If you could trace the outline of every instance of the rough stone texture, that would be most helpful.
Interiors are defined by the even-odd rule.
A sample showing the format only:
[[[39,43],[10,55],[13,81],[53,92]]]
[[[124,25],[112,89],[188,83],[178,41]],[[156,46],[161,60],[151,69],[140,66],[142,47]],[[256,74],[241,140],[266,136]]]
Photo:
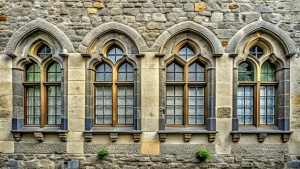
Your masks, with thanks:
[[[215,145],[213,144],[161,144],[160,147],[160,153],[163,154],[192,154],[198,150],[201,149],[205,149],[211,153],[214,154],[215,152]]]
[[[232,147],[232,153],[235,154],[253,154],[270,155],[287,154],[288,152],[288,145],[286,144],[269,144],[263,145],[257,144],[259,145],[253,144],[233,144]]]
[[[229,107],[221,107],[217,108],[217,118],[231,118],[231,108]]]
[[[102,149],[107,149],[110,153],[117,154],[115,153],[126,154],[137,154],[141,153],[141,144],[100,144],[84,143],[84,153],[89,154],[94,154],[98,152],[98,151]]]
[[[67,147],[66,149],[67,144],[62,142],[60,143],[19,143],[15,142],[14,147],[16,153],[22,153],[35,154],[39,154],[50,153],[48,154],[55,153],[62,154],[67,152]]]

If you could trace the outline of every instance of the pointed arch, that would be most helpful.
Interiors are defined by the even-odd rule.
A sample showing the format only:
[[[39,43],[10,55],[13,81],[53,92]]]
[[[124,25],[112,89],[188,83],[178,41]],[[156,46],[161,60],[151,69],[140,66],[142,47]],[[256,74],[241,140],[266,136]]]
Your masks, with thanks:
[[[223,48],[220,41],[212,31],[205,27],[192,21],[186,21],[184,22],[183,22],[176,24],[169,28],[165,31],[157,38],[155,42],[152,46],[152,50],[159,52],[166,43],[172,37],[182,32],[189,31],[196,32],[196,33],[201,35],[209,44],[211,47],[214,54],[222,54],[223,52]]]
[[[37,31],[42,31],[47,33],[51,35],[56,38],[63,47],[65,49],[70,53],[74,53],[74,48],[72,43],[69,39],[65,33],[56,26],[40,18],[38,18],[28,23],[17,30],[10,39],[5,49],[5,53],[9,55],[14,55],[16,49],[18,44],[26,37],[30,34]]]
[[[297,50],[293,40],[291,38],[288,33],[283,30],[276,25],[272,24],[261,19],[257,21],[249,24],[237,32],[229,41],[228,45],[225,49],[226,53],[236,53],[237,51],[237,47],[240,42],[243,38],[256,31],[262,31],[270,34],[274,36],[283,46],[285,50],[286,54],[286,56],[291,56],[298,52],[297,51]]]
[[[113,31],[122,33],[129,37],[135,44],[140,52],[142,51],[146,51],[148,49],[148,45],[147,47],[146,43],[142,37],[137,31],[130,27],[126,25],[120,23],[114,22],[109,22],[100,25],[89,32],[84,38],[82,42],[79,47],[79,52],[83,53],[87,53],[90,47],[98,37],[109,32],[113,32]]]

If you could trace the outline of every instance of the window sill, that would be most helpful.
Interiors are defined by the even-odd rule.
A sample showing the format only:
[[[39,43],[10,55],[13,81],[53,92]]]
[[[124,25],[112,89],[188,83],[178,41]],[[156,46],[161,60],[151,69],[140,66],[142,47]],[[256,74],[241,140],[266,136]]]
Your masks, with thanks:
[[[59,137],[61,141],[66,142],[67,138],[67,136],[68,130],[60,130],[60,127],[46,127],[42,128],[38,127],[24,127],[18,130],[11,130],[11,131],[13,134],[14,139],[18,142],[22,140],[22,135],[25,134],[31,134],[33,133],[38,141],[43,142],[44,140],[44,135],[47,133],[53,133],[58,134]]]
[[[92,127],[92,129],[90,130],[86,130],[84,131],[85,137],[86,142],[91,142],[92,138],[92,135],[102,135],[109,134],[112,142],[116,142],[119,134],[132,134],[134,139],[134,142],[139,142],[140,140],[140,134],[143,132],[140,130],[136,130],[132,127]]]
[[[240,127],[239,131],[231,131],[230,134],[231,132],[233,142],[238,142],[242,134],[257,134],[258,143],[259,142],[264,142],[264,141],[268,134],[281,134],[281,138],[284,143],[289,141],[290,135],[294,132],[290,131],[278,130],[279,129],[275,126],[271,126],[267,127],[258,127],[260,128],[252,127],[248,128],[244,127]]]
[[[160,130],[157,132],[159,135],[160,142],[165,142],[167,133],[168,134],[183,134],[184,138],[182,139],[186,142],[189,142],[191,140],[192,134],[207,134],[208,136],[208,140],[209,142],[213,142],[215,141],[215,137],[218,132],[216,131],[209,131],[205,129],[199,128],[184,128],[166,127],[166,129],[164,130]]]

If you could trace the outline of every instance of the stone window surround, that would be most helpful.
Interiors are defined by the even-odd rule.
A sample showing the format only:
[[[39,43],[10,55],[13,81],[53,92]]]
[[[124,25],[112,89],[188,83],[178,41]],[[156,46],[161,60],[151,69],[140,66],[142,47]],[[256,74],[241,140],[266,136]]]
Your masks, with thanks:
[[[257,134],[258,142],[263,142],[268,134],[281,134],[282,142],[287,142],[289,139],[291,133],[289,123],[290,125],[289,118],[289,102],[290,92],[286,92],[289,91],[289,66],[283,66],[284,64],[273,52],[272,48],[269,43],[262,38],[254,38],[247,43],[245,49],[244,47],[245,58],[239,60],[233,70],[233,115],[232,122],[233,128],[231,132],[233,142],[238,142],[242,134]],[[258,127],[251,125],[239,125],[237,115],[237,89],[240,82],[238,80],[238,65],[245,61],[247,61],[256,65],[260,65],[259,68],[265,61],[269,61],[276,66],[276,75],[278,80],[278,84],[277,88],[282,90],[277,90],[277,101],[278,105],[276,105],[278,111],[283,112],[283,113],[277,112],[277,125],[263,126],[258,125]],[[249,53],[249,49],[256,45],[262,48],[265,52],[259,59]],[[254,78],[257,79],[257,69],[254,68]],[[288,61],[290,57],[286,57],[286,61]],[[234,57],[238,55],[234,55],[233,59]],[[260,32],[257,34],[261,34]]]
[[[66,58],[69,56],[66,54],[58,54],[53,53],[49,55],[44,59],[40,59],[37,55],[35,48],[41,46],[41,44],[49,44],[43,41],[39,41],[34,44],[32,44],[34,53],[28,55],[28,61],[24,61],[22,68],[13,68],[13,83],[19,85],[13,85],[13,96],[18,98],[22,97],[22,113],[24,115],[23,99],[24,99],[23,93],[24,89],[23,85],[25,77],[25,68],[27,64],[33,61],[39,65],[41,69],[41,78],[46,75],[46,71],[49,65],[55,61],[61,65],[61,79],[62,77],[61,86],[62,91],[61,98],[62,101],[61,106],[62,107],[61,114],[61,124],[53,126],[51,125],[43,125],[40,127],[32,126],[28,125],[24,125],[24,116],[20,118],[21,117],[13,117],[12,122],[12,129],[11,131],[16,142],[21,141],[22,137],[22,134],[29,133],[33,133],[38,141],[43,142],[44,140],[44,134],[49,133],[57,133],[61,141],[66,141],[68,130],[68,125],[67,127],[68,122],[66,114],[68,109],[63,105],[67,105],[67,96],[65,93],[67,90],[67,63]],[[18,111],[17,107],[21,106],[18,102],[13,102],[14,111]],[[50,44],[51,51],[54,51]],[[41,94],[41,100],[43,97]],[[22,94],[19,92],[22,91]]]
[[[186,64],[188,63],[176,54],[174,54],[168,58],[164,60],[165,54],[156,54],[155,56],[160,58],[160,67],[159,71],[160,77],[160,103],[159,130],[157,133],[159,134],[159,138],[161,142],[165,142],[167,134],[183,134],[183,138],[185,142],[189,142],[192,138],[192,134],[208,134],[208,142],[214,142],[217,133],[216,129],[215,108],[215,98],[214,100],[215,92],[215,67],[209,67],[205,60],[201,54],[196,54],[193,58],[189,59],[194,61],[199,60],[206,66],[206,78],[209,80],[206,80],[207,83],[206,87],[208,91],[206,97],[207,104],[206,108],[208,113],[206,119],[206,126],[200,127],[166,127],[165,120],[165,107],[166,105],[165,100],[166,92],[165,88],[166,86],[165,77],[166,67],[166,63],[174,60],[178,60]],[[175,50],[180,47],[179,46],[181,43],[178,45],[176,45]],[[220,55],[216,55],[216,57]]]
[[[135,55],[131,54],[127,54],[128,52],[126,46],[117,40],[113,39],[104,44],[101,49],[100,57],[95,54],[82,54],[82,57],[86,58],[86,64],[88,68],[86,70],[87,74],[86,79],[86,102],[85,125],[85,129],[84,133],[86,142],[91,142],[93,135],[109,134],[112,142],[116,142],[119,134],[132,134],[135,142],[140,142],[140,134],[142,133],[141,128],[141,107],[140,72],[141,70],[138,68],[140,67],[139,58],[145,56],[142,54],[137,54]],[[105,63],[109,61],[111,65],[117,66],[123,63],[128,62],[133,66],[134,70],[134,124],[132,127],[120,126],[113,126],[109,127],[105,126],[102,127],[98,125],[94,125],[94,94],[92,93],[94,86],[94,78],[96,70],[95,71],[96,66],[102,63]],[[110,46],[113,45],[120,46],[124,53],[122,58],[114,63],[109,59],[107,57],[104,53],[106,53]]]

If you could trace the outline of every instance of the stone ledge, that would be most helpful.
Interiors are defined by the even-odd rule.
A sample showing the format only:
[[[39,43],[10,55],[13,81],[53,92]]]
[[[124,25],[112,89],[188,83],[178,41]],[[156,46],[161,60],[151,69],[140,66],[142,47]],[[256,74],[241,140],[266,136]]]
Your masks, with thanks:
[[[281,134],[281,138],[284,143],[289,141],[289,138],[293,131],[289,131],[273,130],[247,130],[243,131],[232,131],[229,133],[233,136],[232,137],[233,142],[239,142],[239,140],[242,134],[257,134],[258,142],[264,142],[264,141],[268,134]]]
[[[116,142],[118,138],[119,133],[120,134],[124,135],[125,134],[132,134],[134,139],[134,142],[139,142],[140,140],[140,134],[144,131],[139,130],[129,129],[123,128],[125,129],[119,128],[112,129],[108,128],[106,129],[104,128],[102,129],[94,127],[93,126],[92,130],[85,130],[84,133],[86,142],[91,142],[93,134],[94,135],[110,135],[110,137],[112,142]]]
[[[34,134],[38,141],[43,142],[44,140],[44,135],[47,133],[53,133],[58,134],[58,135],[62,142],[66,142],[67,140],[67,136],[68,130],[60,130],[60,127],[46,127],[42,128],[36,127],[24,127],[18,130],[11,130],[11,131],[16,142],[18,142],[22,140],[22,135],[26,133],[27,134]]]
[[[192,136],[192,134],[207,134],[208,136],[208,141],[210,142],[214,142],[215,140],[216,134],[219,132],[215,131],[202,130],[186,129],[167,129],[165,130],[161,130],[157,132],[159,134],[159,138],[161,142],[165,142],[167,134],[183,134],[184,138],[183,138],[185,142],[189,142],[191,140]]]

